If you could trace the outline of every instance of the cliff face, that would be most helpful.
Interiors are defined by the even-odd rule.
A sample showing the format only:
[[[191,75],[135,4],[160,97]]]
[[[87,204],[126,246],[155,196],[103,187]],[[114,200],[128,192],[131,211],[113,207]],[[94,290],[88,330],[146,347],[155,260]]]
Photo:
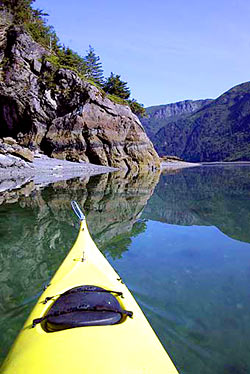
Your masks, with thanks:
[[[161,128],[165,126],[171,122],[175,121],[180,118],[184,118],[190,114],[195,112],[211,102],[212,100],[209,99],[205,100],[187,100],[169,104],[164,105],[154,106],[146,108],[147,117],[141,118],[141,121],[150,139],[152,139],[157,132]]]
[[[87,161],[103,165],[136,170],[151,167],[159,167],[159,159],[139,120],[131,111],[129,107],[113,103],[93,85],[79,78],[75,72],[65,69],[58,69],[44,58],[50,53],[31,39],[29,35],[20,27],[9,26],[2,15],[0,30],[0,62],[1,66],[0,77],[0,137],[12,136],[20,144],[34,150],[40,150],[52,157],[77,161]]]
[[[207,103],[199,109],[187,115],[182,115],[169,121],[169,116],[167,122],[159,129],[154,132],[151,138],[159,154],[176,155],[188,161],[231,161],[250,160],[250,82],[246,82],[235,87],[226,92],[218,98]]]

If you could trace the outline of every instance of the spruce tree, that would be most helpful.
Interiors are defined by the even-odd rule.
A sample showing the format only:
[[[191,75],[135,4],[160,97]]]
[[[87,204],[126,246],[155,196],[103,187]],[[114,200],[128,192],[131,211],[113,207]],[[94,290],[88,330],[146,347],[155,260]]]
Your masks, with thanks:
[[[83,58],[81,57],[75,52],[68,47],[63,46],[60,50],[59,47],[57,51],[57,56],[59,60],[59,64],[62,66],[75,69],[79,74],[85,75],[85,64]]]
[[[110,76],[110,77],[106,79],[106,80],[103,86],[104,91],[109,94],[117,96],[123,99],[128,99],[130,95],[130,91],[128,87],[127,86],[127,82],[125,82],[120,79],[120,75],[114,75],[112,72]]]
[[[85,66],[85,77],[89,79],[100,85],[102,85],[104,80],[102,65],[100,61],[100,57],[95,54],[94,48],[89,45],[89,49],[87,54],[84,58]]]
[[[129,103],[130,108],[134,114],[139,115],[137,116],[143,117],[147,116],[146,111],[143,105],[143,104],[138,103],[135,99],[131,99],[133,100],[128,100],[128,105]]]

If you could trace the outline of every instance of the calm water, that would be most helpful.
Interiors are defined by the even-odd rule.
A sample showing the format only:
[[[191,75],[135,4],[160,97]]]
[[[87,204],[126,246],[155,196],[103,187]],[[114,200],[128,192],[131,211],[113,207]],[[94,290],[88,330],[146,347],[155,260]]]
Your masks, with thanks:
[[[250,167],[232,167],[208,167],[188,169],[160,176],[154,175],[128,179],[116,174],[104,175],[86,180],[73,180],[38,189],[32,183],[14,193],[2,195],[0,210],[0,334],[1,361],[4,358],[43,288],[58,267],[73,243],[77,233],[76,219],[70,209],[70,200],[76,199],[87,214],[90,230],[97,244],[132,291],[181,374],[250,374],[250,227]]]

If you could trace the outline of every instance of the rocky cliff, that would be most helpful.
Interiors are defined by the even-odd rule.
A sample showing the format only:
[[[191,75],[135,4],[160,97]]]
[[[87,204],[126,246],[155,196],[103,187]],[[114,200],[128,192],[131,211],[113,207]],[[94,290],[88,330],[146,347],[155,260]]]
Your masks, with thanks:
[[[0,62],[1,66],[0,77],[0,138],[9,136],[17,140],[18,144],[25,146],[33,150],[42,151],[49,156],[74,161],[84,161],[104,165],[135,170],[158,167],[159,159],[139,120],[131,111],[129,107],[112,102],[97,88],[81,78],[73,71],[55,66],[48,50],[33,41],[29,34],[21,27],[13,26],[10,19],[2,12],[0,16]]]
[[[167,117],[167,123],[151,136],[151,138],[159,154],[176,155],[188,161],[250,161],[250,82],[246,82],[230,89],[215,100],[210,101],[200,108],[187,115],[182,115],[169,122]]]

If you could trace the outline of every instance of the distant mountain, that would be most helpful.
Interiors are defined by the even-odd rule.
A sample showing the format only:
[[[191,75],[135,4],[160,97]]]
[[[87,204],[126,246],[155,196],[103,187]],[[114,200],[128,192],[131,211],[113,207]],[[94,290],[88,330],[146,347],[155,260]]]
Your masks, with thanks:
[[[223,161],[250,160],[250,81],[234,87],[216,99],[212,100],[185,101],[179,103],[156,107],[151,107],[146,109],[149,116],[146,120],[142,120],[146,131],[151,139],[156,149],[160,155],[175,155],[189,161]],[[171,117],[171,105],[176,109]],[[164,126],[160,125],[165,121]],[[181,111],[176,110],[179,107]],[[154,110],[151,108],[159,108]]]
[[[210,98],[206,100],[187,100],[169,104],[163,105],[153,106],[146,108],[147,117],[140,118],[141,122],[143,125],[148,136],[152,139],[154,136],[160,129],[168,124],[181,118],[184,118],[200,109],[212,101]]]

